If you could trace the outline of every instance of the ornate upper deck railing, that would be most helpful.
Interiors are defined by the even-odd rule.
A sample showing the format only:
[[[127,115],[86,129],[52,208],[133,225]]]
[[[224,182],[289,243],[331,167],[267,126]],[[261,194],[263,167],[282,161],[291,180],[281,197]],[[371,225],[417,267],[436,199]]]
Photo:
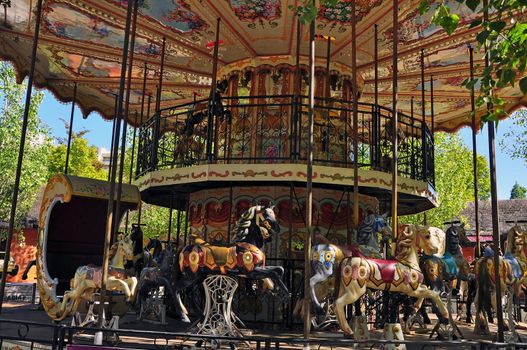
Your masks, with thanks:
[[[191,166],[201,164],[254,164],[305,163],[307,159],[308,125],[308,100],[306,96],[253,96],[219,97],[214,100],[207,99],[163,109],[140,127],[136,178],[154,170]],[[367,103],[358,103],[358,155],[353,155],[353,103],[349,101],[316,98],[315,104],[314,151],[314,164],[339,167],[352,168],[356,159],[360,168],[391,172],[392,165],[392,137],[393,133],[392,110]],[[434,187],[434,145],[433,136],[426,125],[416,118],[399,113],[398,142],[398,175],[429,182]]]

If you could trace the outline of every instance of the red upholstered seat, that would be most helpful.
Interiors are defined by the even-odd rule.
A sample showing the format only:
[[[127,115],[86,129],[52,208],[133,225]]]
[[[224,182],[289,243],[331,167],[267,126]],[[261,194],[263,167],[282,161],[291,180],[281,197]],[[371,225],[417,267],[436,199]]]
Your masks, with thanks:
[[[396,268],[397,260],[389,260],[373,259],[369,259],[369,261],[375,263],[379,268],[381,275],[382,281],[385,283],[390,283],[394,281]]]

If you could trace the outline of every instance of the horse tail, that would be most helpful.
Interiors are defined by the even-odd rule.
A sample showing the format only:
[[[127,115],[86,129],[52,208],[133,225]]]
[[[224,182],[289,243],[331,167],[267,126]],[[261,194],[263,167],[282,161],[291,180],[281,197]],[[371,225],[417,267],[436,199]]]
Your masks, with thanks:
[[[491,310],[492,306],[491,299],[491,294],[493,287],[491,272],[488,268],[487,262],[490,258],[482,258],[476,265],[476,277],[477,289],[476,293],[477,301],[477,311],[486,311]]]

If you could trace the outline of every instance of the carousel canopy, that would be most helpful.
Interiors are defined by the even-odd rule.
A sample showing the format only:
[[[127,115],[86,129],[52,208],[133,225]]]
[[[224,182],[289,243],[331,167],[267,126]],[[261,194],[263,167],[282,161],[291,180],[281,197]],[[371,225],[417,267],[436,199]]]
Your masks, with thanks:
[[[194,92],[207,97],[211,82],[212,55],[217,17],[221,18],[219,61],[219,78],[230,70],[270,62],[294,62],[296,54],[296,18],[290,7],[300,4],[297,0],[140,0],[132,81],[130,122],[135,123],[135,111],[140,110],[143,79],[146,62],[147,94],[152,96],[152,106],[155,106],[156,87],[159,77],[162,39],[166,37],[166,53],[161,106],[172,106],[192,100]],[[74,81],[78,84],[77,101],[85,116],[95,110],[108,120],[114,116],[115,96],[118,91],[127,2],[122,0],[44,0],[35,82],[36,86],[49,88],[60,101],[72,100]],[[461,27],[450,37],[430,20],[435,7],[421,17],[418,8],[420,0],[400,1],[399,18],[399,106],[403,112],[410,113],[410,98],[415,97],[415,114],[419,116],[422,85],[420,81],[420,55],[423,48],[425,55],[427,118],[430,122],[430,80],[434,89],[435,130],[454,131],[470,122],[470,92],[461,84],[469,74],[467,44],[474,44],[477,28],[469,29],[468,24],[475,16],[469,9],[452,0],[446,0],[461,17]],[[363,102],[374,102],[374,25],[378,25],[379,71],[379,104],[390,108],[392,92],[392,0],[358,0],[357,5],[357,64]],[[0,56],[14,63],[20,82],[29,70],[35,15],[36,0],[16,0],[6,10],[6,21],[0,20]],[[334,7],[322,7],[316,19],[317,34],[334,37],[331,46],[331,69],[348,74],[351,70],[351,1],[343,0]],[[500,92],[509,111],[527,104],[527,98],[518,89],[508,88]],[[308,51],[308,30],[304,26],[301,30],[301,61],[306,64]],[[326,43],[318,40],[316,51],[318,65],[325,66]],[[482,64],[482,55],[480,51],[476,56],[476,64]]]

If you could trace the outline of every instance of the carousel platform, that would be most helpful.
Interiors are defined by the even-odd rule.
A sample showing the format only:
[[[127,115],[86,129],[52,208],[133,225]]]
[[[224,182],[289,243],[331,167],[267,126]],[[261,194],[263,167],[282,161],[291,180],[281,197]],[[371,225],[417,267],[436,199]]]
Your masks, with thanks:
[[[146,349],[178,349],[208,347],[202,340],[220,342],[228,348],[232,345],[238,348],[263,349],[303,349],[301,329],[274,329],[243,331],[245,339],[222,339],[218,337],[209,338],[188,332],[188,325],[167,316],[167,325],[154,324],[138,321],[136,313],[130,312],[120,319],[118,337],[115,336],[117,332],[111,334],[105,345],[121,348]],[[71,318],[65,320],[61,326],[51,321],[44,311],[38,310],[32,304],[5,303],[0,320],[0,338],[2,349],[60,349],[66,345],[74,344],[80,346],[93,344],[93,331],[78,332],[70,328]],[[491,336],[474,335],[472,325],[459,321],[458,325],[465,339],[450,341],[439,341],[429,338],[432,326],[427,329],[417,330],[405,335],[406,349],[420,349],[427,347],[446,349],[450,348],[463,349],[479,349],[483,343],[487,348],[497,333],[497,327],[494,323],[489,325]],[[363,343],[347,339],[335,327],[335,331],[319,332],[313,330],[311,348],[349,349],[351,346],[359,348],[378,348],[382,346],[382,330],[372,331],[372,341]],[[517,330],[521,342],[527,340],[527,324],[520,323]]]

